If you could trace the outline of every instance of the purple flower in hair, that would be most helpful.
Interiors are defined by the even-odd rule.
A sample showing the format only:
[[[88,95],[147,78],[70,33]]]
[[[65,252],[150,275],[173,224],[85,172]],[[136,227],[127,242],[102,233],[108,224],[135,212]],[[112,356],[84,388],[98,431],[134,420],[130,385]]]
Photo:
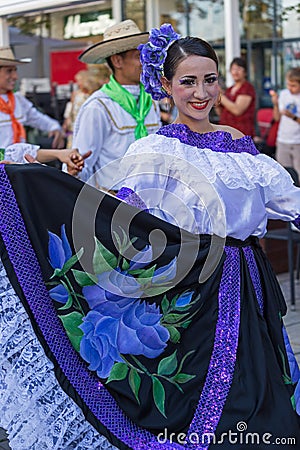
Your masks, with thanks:
[[[149,67],[149,73],[142,73],[141,77],[141,81],[144,85],[148,87],[147,93],[148,91],[150,94],[150,88],[151,90],[151,94],[153,99],[155,100],[159,100],[163,97],[160,96],[162,95],[160,79],[158,77],[155,68],[152,68],[152,74],[151,71],[151,66],[147,66]]]
[[[161,48],[166,47],[169,42],[180,38],[180,35],[175,32],[171,24],[166,24],[161,25],[160,29],[157,29],[153,28],[150,32],[150,34],[149,41],[154,45]]]
[[[154,46],[150,45],[148,46],[144,45],[140,53],[140,57],[142,64],[146,63],[147,64],[152,65],[154,68],[163,64],[164,61],[166,56],[166,52],[164,51],[162,52],[161,48]]]
[[[138,48],[140,51],[140,55],[142,66],[141,81],[145,87],[145,91],[151,94],[154,100],[159,100],[169,95],[162,90],[161,79],[163,72],[163,67],[167,54],[167,50],[172,42],[179,39],[180,35],[175,32],[171,24],[163,24],[159,29],[153,28],[150,32],[149,41],[145,44],[141,44]]]

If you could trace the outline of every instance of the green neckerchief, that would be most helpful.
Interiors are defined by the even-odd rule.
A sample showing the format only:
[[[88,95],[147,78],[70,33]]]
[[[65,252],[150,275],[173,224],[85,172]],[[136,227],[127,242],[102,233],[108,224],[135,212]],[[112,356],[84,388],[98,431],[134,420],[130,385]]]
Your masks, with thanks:
[[[136,120],[137,124],[135,131],[135,138],[138,139],[148,135],[148,133],[144,123],[145,118],[149,112],[151,108],[152,104],[152,99],[150,94],[146,93],[142,84],[140,84],[139,108],[137,104],[135,97],[121,85],[116,81],[112,74],[110,77],[110,81],[102,86],[101,90],[105,92],[112,100],[116,102],[127,112]]]

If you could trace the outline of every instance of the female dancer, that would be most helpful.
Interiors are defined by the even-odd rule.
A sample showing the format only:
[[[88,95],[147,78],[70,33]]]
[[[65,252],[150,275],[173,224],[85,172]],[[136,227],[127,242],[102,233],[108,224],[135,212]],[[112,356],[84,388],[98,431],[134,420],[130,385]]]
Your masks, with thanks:
[[[285,358],[280,341],[286,336],[281,321],[286,309],[278,284],[257,240],[265,235],[268,218],[294,221],[299,227],[300,192],[284,169],[269,157],[259,154],[251,138],[229,126],[212,124],[208,114],[219,98],[218,73],[218,60],[215,52],[207,42],[195,37],[178,38],[170,26],[162,26],[160,30],[152,30],[149,42],[140,46],[143,68],[142,79],[146,90],[157,99],[171,95],[179,112],[173,124],[161,128],[155,135],[144,138],[131,145],[123,161],[125,186],[117,196],[132,204],[141,205],[150,213],[194,234],[224,237],[224,261],[217,268],[217,262],[210,266],[210,276],[221,270],[218,298],[212,301],[211,290],[205,288],[205,282],[200,289],[203,305],[203,321],[207,313],[210,319],[200,327],[201,334],[206,327],[213,332],[193,357],[204,360],[206,352],[210,355],[209,364],[202,367],[202,378],[198,386],[201,407],[198,412],[199,428],[227,438],[221,442],[224,448],[230,448],[228,441],[229,430],[237,432],[241,420],[249,432],[264,434],[299,436],[299,421],[290,401],[296,388],[299,415],[300,411],[299,395],[300,391],[299,370],[292,365],[293,375],[288,375],[289,383],[285,377]],[[229,345],[230,357],[221,357],[217,349]],[[178,405],[178,416],[182,419],[190,416],[182,405]],[[230,322],[230,314],[238,320]],[[244,448],[241,441],[236,448]],[[260,448],[267,444],[260,441]],[[228,303],[224,300],[228,294]],[[226,345],[226,336],[230,337]]]
[[[121,163],[123,186],[117,199],[50,168],[34,166],[8,166],[0,171],[0,204],[1,258],[6,270],[1,270],[1,304],[0,323],[4,331],[1,343],[1,424],[8,430],[12,448],[108,448],[111,443],[121,449],[163,449],[260,448],[275,443],[296,449],[299,442],[299,371],[282,322],[286,306],[276,278],[257,240],[264,235],[268,218],[279,218],[299,224],[300,192],[284,169],[267,156],[258,154],[251,139],[230,127],[210,124],[208,114],[218,97],[218,60],[209,43],[197,38],[180,38],[168,24],[151,31],[148,43],[141,47],[144,85],[156,100],[171,94],[179,114],[174,123],[164,127],[155,135],[142,138],[132,145]]]

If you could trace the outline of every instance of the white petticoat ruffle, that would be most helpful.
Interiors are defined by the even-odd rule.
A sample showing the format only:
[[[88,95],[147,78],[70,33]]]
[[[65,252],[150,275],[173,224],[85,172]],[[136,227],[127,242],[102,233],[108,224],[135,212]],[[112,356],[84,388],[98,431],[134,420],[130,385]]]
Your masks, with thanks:
[[[35,335],[28,316],[20,300],[13,289],[7,277],[4,267],[0,260],[0,334],[1,338],[0,347],[0,426],[7,430],[11,450],[93,450],[97,449],[110,450],[115,449],[104,436],[100,435],[85,418],[80,408],[67,395],[62,389],[55,377],[52,364],[46,356],[42,347]]]
[[[35,145],[27,143],[17,143],[15,144],[9,145],[5,150],[5,160],[10,161],[16,163],[28,163],[28,162],[24,157],[25,154],[29,154],[31,156],[35,159],[36,159],[37,153],[40,147],[37,145]]]

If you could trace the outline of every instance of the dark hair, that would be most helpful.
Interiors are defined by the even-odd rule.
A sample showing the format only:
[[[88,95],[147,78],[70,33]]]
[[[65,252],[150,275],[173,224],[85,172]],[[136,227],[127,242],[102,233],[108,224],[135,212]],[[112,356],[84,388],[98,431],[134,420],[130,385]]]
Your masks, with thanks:
[[[106,58],[106,62],[110,69],[111,69],[112,73],[114,73],[115,69],[114,71],[114,67],[111,61],[111,57],[110,56]]]
[[[247,73],[247,64],[245,60],[243,58],[239,57],[235,57],[232,61],[230,65],[230,70],[233,64],[234,66],[234,64],[240,67],[244,68],[244,69]]]
[[[175,73],[178,66],[182,60],[186,59],[186,57],[192,55],[196,55],[209,58],[215,62],[218,70],[218,59],[216,54],[214,50],[208,42],[201,39],[201,38],[188,36],[178,40],[171,44],[167,52],[167,56],[164,65],[164,75],[169,81],[173,78]]]

